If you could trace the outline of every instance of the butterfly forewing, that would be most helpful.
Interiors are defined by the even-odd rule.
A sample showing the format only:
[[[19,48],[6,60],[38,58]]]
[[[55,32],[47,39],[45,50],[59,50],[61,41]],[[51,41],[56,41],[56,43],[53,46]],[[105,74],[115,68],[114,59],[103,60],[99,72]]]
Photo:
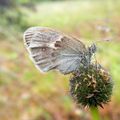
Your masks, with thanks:
[[[24,36],[24,43],[34,63],[38,69],[44,72],[46,72],[52,69],[56,69],[60,71],[61,73],[66,74],[67,74],[76,70],[79,69],[79,65],[80,65],[83,53],[87,51],[84,44],[82,42],[75,38],[70,37],[61,33],[46,27],[32,27],[25,31]]]

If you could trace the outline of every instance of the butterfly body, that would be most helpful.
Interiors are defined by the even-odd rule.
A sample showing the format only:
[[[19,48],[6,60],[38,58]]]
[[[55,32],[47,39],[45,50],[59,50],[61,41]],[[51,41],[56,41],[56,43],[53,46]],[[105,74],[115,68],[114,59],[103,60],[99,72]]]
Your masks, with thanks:
[[[24,34],[24,43],[28,51],[31,58],[35,65],[40,71],[45,72],[46,72],[53,69],[59,70],[61,73],[66,74],[73,72],[81,67],[79,66],[81,65],[86,66],[90,63],[92,54],[96,51],[94,50],[92,45],[88,50],[85,46],[81,41],[75,38],[71,37],[52,29],[45,27],[33,27],[28,29],[27,29]]]

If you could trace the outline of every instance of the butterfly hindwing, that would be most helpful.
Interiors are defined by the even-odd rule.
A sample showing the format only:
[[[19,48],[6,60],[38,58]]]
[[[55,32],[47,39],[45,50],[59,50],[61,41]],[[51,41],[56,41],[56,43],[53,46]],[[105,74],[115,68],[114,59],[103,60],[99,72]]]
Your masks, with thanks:
[[[56,69],[60,71],[61,73],[66,74],[67,74],[74,71],[79,68],[80,63],[82,58],[79,56],[82,55],[86,50],[85,45],[80,41],[79,40],[65,35],[61,33],[46,27],[32,27],[25,31],[24,36],[24,43],[36,67],[40,70],[44,72],[46,72],[52,69]]]

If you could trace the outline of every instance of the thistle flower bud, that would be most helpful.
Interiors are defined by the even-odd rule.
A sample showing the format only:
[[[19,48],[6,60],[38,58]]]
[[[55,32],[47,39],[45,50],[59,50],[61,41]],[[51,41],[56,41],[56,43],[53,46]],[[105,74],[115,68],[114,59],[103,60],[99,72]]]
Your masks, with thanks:
[[[94,107],[101,106],[102,108],[102,105],[108,103],[110,100],[112,92],[113,84],[111,77],[107,71],[100,65],[98,64],[93,64],[95,65],[90,65],[89,68],[80,68],[80,70],[75,72],[70,80],[70,93],[73,98],[77,103],[82,105],[85,106],[90,106],[88,107],[96,106]]]

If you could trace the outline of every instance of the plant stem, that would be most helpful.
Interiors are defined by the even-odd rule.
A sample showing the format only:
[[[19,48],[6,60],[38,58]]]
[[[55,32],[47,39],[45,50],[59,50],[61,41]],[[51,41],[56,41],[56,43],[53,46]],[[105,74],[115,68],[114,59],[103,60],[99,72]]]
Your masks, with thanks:
[[[100,117],[100,115],[97,107],[90,107],[91,114],[92,116],[92,120],[101,120]]]

